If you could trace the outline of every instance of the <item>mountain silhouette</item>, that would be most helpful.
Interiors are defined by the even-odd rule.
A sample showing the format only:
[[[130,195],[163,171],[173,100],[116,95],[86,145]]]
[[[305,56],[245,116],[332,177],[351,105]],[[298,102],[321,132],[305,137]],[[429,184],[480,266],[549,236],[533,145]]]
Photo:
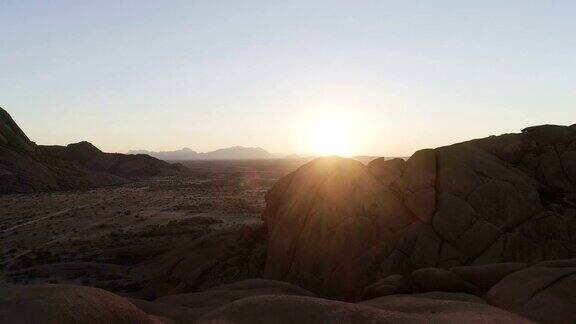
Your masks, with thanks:
[[[4,109],[0,108],[0,194],[44,191],[77,189],[118,184],[128,182],[133,178],[149,176],[180,174],[188,171],[184,166],[177,164],[171,164],[143,154],[135,155],[129,155],[103,152],[89,142],[81,142],[64,146],[53,145],[49,146],[37,145],[30,140]]]
[[[274,158],[275,156],[267,151],[259,147],[252,147],[235,146],[227,148],[219,149],[214,151],[202,153],[197,152],[189,148],[185,148],[173,151],[164,151],[156,152],[144,150],[132,150],[127,153],[129,154],[146,154],[162,160],[210,160],[231,159],[229,160],[238,159],[263,159]]]

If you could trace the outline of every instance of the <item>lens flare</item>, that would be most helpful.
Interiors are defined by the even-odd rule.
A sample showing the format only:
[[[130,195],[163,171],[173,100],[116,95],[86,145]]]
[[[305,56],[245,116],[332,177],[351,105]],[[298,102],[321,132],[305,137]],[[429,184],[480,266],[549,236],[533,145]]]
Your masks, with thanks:
[[[314,153],[320,155],[330,155],[349,156],[351,153],[353,138],[353,133],[350,126],[344,120],[332,119],[322,119],[310,126],[309,135],[310,150]]]

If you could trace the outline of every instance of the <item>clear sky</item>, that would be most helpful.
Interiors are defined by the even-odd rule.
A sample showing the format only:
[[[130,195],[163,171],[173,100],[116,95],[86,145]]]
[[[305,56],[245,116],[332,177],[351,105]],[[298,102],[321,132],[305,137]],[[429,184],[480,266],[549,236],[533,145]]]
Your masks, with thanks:
[[[462,1],[261,0],[147,1],[50,1],[0,0],[0,106],[9,111],[33,141],[42,144],[65,144],[86,139],[106,151],[124,152],[130,149],[171,150],[186,146],[201,152],[233,145],[260,146],[272,152],[303,153],[346,140],[347,154],[407,155],[418,149],[443,145],[487,135],[519,131],[524,127],[541,123],[576,124],[576,1],[504,0]]]

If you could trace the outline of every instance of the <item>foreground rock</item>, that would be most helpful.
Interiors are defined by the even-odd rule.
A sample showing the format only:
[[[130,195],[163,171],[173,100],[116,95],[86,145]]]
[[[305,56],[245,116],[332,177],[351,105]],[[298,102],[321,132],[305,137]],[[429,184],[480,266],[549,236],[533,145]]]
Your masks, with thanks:
[[[133,272],[144,277],[144,287],[140,297],[147,299],[161,296],[179,294],[205,290],[218,286],[243,280],[262,277],[264,266],[266,249],[264,232],[260,225],[255,225],[221,230],[203,236],[133,269]]]
[[[24,193],[40,191],[76,189],[118,184],[128,182],[132,178],[149,176],[183,174],[188,170],[181,165],[164,162],[146,155],[131,155],[104,153],[88,142],[82,142],[65,146],[42,146],[30,141],[6,111],[0,108],[0,194],[15,193]]]
[[[576,323],[576,259],[552,263],[544,263],[518,271],[508,276],[491,288],[487,295],[487,301],[494,305],[519,314],[534,321],[544,323]]]
[[[261,279],[252,279],[237,282],[232,284],[219,286],[206,291],[184,294],[170,295],[159,298],[153,301],[149,301],[137,299],[130,299],[131,302],[148,314],[174,320],[180,323],[195,323],[201,317],[221,307],[237,300],[260,296],[278,295],[295,296],[314,296],[314,294],[299,287],[287,283]]]
[[[457,323],[529,323],[529,321],[508,312],[474,301],[456,301],[437,296],[432,298],[428,296],[412,297],[401,296],[383,297],[387,300],[376,299],[359,304],[349,303],[313,297],[311,293],[300,288],[286,283],[263,280],[249,280],[203,292],[205,298],[199,298],[194,294],[167,297],[154,301],[147,301],[120,297],[99,289],[64,285],[41,285],[0,288],[0,322],[5,323],[206,323],[414,323],[428,322]],[[224,298],[214,297],[223,292],[229,292]],[[233,298],[229,298],[233,292],[238,294]]]
[[[243,299],[261,296],[300,296],[311,297],[315,296],[313,293],[288,283],[261,279],[249,279],[231,284],[223,285],[204,291],[184,294],[170,295],[158,298],[152,302],[135,301],[135,304],[149,314],[157,315],[179,320],[186,323],[195,321],[202,316],[211,312],[223,306],[234,302]]]
[[[311,162],[279,181],[267,196],[267,206],[263,216],[268,231],[269,243],[265,274],[267,278],[289,281],[322,295],[352,300],[360,298],[364,288],[390,275],[407,274],[422,268],[445,268],[486,265],[497,263],[533,263],[545,260],[576,257],[576,147],[576,127],[546,125],[525,129],[521,134],[507,134],[416,152],[407,162],[375,160],[367,167],[351,160],[336,158],[322,158]],[[469,278],[465,291],[485,290],[509,270],[503,269],[485,269],[486,275],[461,270],[459,276]],[[451,274],[446,274],[442,282],[460,289]],[[433,283],[424,276],[419,284]],[[397,292],[391,287],[381,286],[384,291]],[[443,288],[428,286],[425,290]]]
[[[31,286],[15,286],[0,289],[0,323],[59,323],[63,324],[76,323],[155,323],[149,316],[127,300],[101,289],[67,285],[35,285]]]
[[[171,295],[158,298],[155,302],[178,305],[195,308],[217,307],[236,300],[251,297],[265,295],[286,295],[307,296],[311,297],[316,295],[306,290],[301,288],[287,283],[261,279],[250,279],[231,284],[219,286],[206,291],[184,294]]]
[[[304,324],[313,323],[415,323],[419,320],[417,316],[390,311],[385,311],[372,307],[318,298],[286,296],[261,296],[239,300],[205,315],[199,319],[199,323],[236,323],[240,324],[257,323],[300,323]]]
[[[455,323],[527,323],[529,321],[519,316],[495,307],[483,303],[471,298],[448,296],[443,297],[439,296],[430,296],[431,298],[424,296],[397,295],[377,298],[372,300],[362,302],[359,304],[375,307],[383,310],[403,313],[417,316],[420,322]]]
[[[422,298],[398,297],[388,297],[384,300],[374,300],[365,302],[361,304],[355,304],[317,298],[293,296],[262,296],[243,299],[229,304],[205,315],[198,320],[202,323],[256,323],[260,322],[269,323],[371,323],[421,323],[425,322],[444,323],[532,323],[524,318],[488,305],[476,303]]]

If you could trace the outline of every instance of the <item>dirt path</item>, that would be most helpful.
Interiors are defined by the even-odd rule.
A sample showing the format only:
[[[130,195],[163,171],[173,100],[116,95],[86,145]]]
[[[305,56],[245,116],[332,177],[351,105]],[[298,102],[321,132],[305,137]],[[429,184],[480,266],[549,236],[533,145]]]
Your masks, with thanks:
[[[50,219],[50,218],[63,215],[72,211],[96,206],[105,202],[105,200],[96,203],[86,204],[79,206],[64,209],[60,211],[56,212],[50,214],[30,221],[13,226],[2,231],[0,233],[3,234],[10,232],[21,227],[29,225],[45,220]]]

